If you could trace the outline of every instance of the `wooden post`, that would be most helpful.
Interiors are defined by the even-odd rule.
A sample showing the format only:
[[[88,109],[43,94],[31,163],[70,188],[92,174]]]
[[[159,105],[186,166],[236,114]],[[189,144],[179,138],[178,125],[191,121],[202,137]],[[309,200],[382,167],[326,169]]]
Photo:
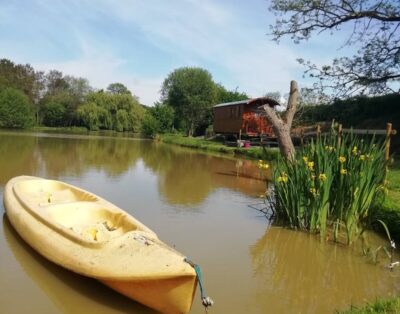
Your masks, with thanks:
[[[390,140],[392,133],[392,125],[391,123],[387,123],[386,129],[386,133],[385,150],[385,158],[386,162],[388,162],[390,158]]]
[[[239,140],[241,140],[241,138],[242,130],[240,128],[239,133]]]
[[[343,131],[342,128],[342,124],[339,124],[338,127],[338,138],[337,145],[337,149],[339,149],[341,145],[342,135]]]

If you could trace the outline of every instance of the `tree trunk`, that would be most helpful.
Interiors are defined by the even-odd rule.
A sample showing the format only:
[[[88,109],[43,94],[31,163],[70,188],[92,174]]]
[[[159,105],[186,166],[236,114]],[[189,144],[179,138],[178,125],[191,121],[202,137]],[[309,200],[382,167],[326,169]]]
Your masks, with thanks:
[[[282,118],[278,117],[274,109],[267,104],[264,107],[267,119],[272,126],[275,134],[276,134],[279,145],[280,151],[283,157],[289,159],[293,159],[295,154],[295,150],[290,134],[293,118],[296,111],[298,94],[298,89],[296,81],[291,81],[290,88],[290,92],[287,109]]]

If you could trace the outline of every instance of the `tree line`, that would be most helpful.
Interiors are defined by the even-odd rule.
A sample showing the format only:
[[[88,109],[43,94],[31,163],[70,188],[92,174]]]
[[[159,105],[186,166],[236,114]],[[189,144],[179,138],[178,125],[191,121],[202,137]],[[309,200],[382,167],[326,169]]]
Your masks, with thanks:
[[[171,72],[164,81],[161,87],[161,99],[151,107],[140,104],[139,99],[125,86],[121,83],[112,83],[105,89],[94,89],[87,79],[68,75],[56,70],[45,72],[36,70],[28,64],[17,64],[7,59],[0,59],[0,128],[28,128],[33,126],[66,127],[78,126],[85,127],[89,130],[107,130],[140,132],[147,135],[175,131],[181,131],[191,136],[197,134],[203,134],[206,128],[212,124],[212,106],[218,103],[240,100],[249,98],[245,93],[235,90],[231,91],[213,80],[212,75],[205,69],[194,67],[182,67]]]

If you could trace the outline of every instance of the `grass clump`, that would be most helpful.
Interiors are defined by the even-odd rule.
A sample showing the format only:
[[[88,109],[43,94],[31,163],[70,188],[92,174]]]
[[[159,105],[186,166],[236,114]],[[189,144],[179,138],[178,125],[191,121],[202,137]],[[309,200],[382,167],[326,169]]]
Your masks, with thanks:
[[[369,304],[364,307],[360,308],[352,306],[350,309],[342,312],[338,312],[336,313],[345,314],[376,314],[380,313],[385,314],[391,314],[400,313],[400,299],[398,296],[397,298],[393,298],[388,300],[377,299],[374,303]]]
[[[337,242],[342,231],[346,236],[346,243],[350,244],[357,235],[361,234],[364,229],[372,205],[384,194],[385,184],[385,172],[384,143],[377,143],[374,138],[366,139],[356,137],[351,134],[341,138],[333,131],[329,136],[320,136],[314,141],[297,151],[294,160],[281,159],[275,172],[275,196],[271,199],[279,218],[289,223],[291,227],[301,229],[320,234],[322,239],[326,237],[328,228],[332,231],[333,240]]]

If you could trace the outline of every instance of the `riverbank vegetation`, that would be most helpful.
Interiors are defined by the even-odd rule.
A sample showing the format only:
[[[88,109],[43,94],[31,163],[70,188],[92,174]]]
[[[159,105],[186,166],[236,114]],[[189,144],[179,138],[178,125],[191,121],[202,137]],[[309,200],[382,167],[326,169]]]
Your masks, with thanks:
[[[252,147],[246,148],[232,147],[226,146],[223,142],[216,140],[210,140],[188,137],[182,135],[176,134],[165,134],[159,136],[157,139],[165,143],[178,145],[184,147],[192,148],[210,152],[221,153],[243,157],[253,159],[261,159],[271,161],[277,160],[280,151],[276,148],[272,148]]]
[[[342,312],[338,312],[338,314],[391,314],[395,314],[400,313],[400,297],[396,297],[398,298],[394,298],[387,300],[381,299],[377,299],[375,302],[368,304],[364,307],[357,307],[353,306],[348,310]]]
[[[293,228],[301,229],[320,234],[322,239],[329,237],[337,243],[341,235],[345,234],[347,244],[351,244],[355,238],[361,234],[366,227],[367,220],[371,215],[372,205],[377,204],[379,197],[384,195],[386,188],[386,167],[384,143],[375,141],[375,138],[361,138],[351,135],[341,138],[333,131],[329,136],[319,136],[309,144],[297,150],[293,160],[282,158],[279,162],[274,174],[275,180],[274,194],[271,201],[278,218],[284,221]]]
[[[74,77],[55,70],[47,72],[37,71],[29,65],[16,64],[8,59],[0,59],[0,128],[28,128],[33,126],[56,127],[84,127],[89,130],[112,130],[120,132],[127,131],[137,133],[142,133],[147,136],[177,131],[191,135],[204,134],[205,129],[212,124],[212,106],[218,103],[245,99],[249,98],[246,94],[236,91],[230,91],[218,83],[214,82],[210,73],[204,69],[193,67],[184,67],[174,70],[167,76],[162,85],[160,102],[151,107],[140,104],[139,98],[121,83],[112,83],[105,89],[96,89],[92,87],[87,79]]]

